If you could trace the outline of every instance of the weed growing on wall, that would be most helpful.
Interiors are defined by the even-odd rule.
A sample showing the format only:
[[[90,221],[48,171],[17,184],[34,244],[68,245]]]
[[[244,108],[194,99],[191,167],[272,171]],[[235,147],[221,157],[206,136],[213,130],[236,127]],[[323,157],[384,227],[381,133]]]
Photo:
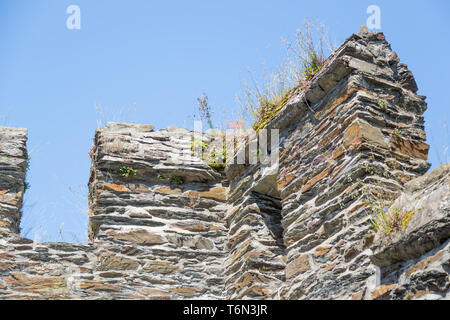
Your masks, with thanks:
[[[191,155],[195,155],[194,154],[196,150],[201,150],[202,155],[203,153],[206,149],[208,146],[208,144],[200,140],[193,140],[190,145],[191,151]]]
[[[121,166],[117,171],[118,174],[123,177],[126,178],[133,176],[137,176],[137,170],[134,169],[130,167],[125,166]]]
[[[327,36],[323,25],[315,26],[311,21],[306,21],[303,29],[297,30],[294,41],[283,40],[286,46],[287,54],[287,60],[282,63],[274,72],[270,73],[264,68],[263,76],[258,81],[253,72],[250,72],[251,83],[243,82],[243,90],[238,96],[238,98],[243,114],[250,114],[253,123],[252,128],[257,131],[265,125],[280,110],[297,88],[307,88],[310,82],[317,72],[321,70],[326,61],[325,57],[326,45],[331,53],[334,50]]]
[[[222,170],[225,168],[227,159],[226,160],[227,149],[228,148],[224,147],[220,149],[213,149],[207,160],[208,165],[212,168],[216,170]]]
[[[197,99],[198,103],[198,108],[200,115],[201,119],[206,121],[211,130],[214,130],[214,126],[212,122],[212,110],[210,104],[209,106],[208,98],[206,94],[203,94],[202,96]]]
[[[248,121],[254,130],[258,131],[265,126],[267,122],[271,119],[278,113],[288,100],[298,89],[309,88],[309,83],[313,78],[323,67],[329,53],[333,52],[333,48],[323,25],[316,25],[310,21],[306,21],[303,28],[296,31],[295,38],[293,41],[283,39],[286,49],[287,58],[273,72],[269,72],[264,62],[262,75],[258,76],[251,70],[249,70],[249,80],[242,83],[243,87],[242,91],[236,96],[240,107],[239,116],[242,122]],[[212,122],[212,109],[209,103],[208,96],[204,93],[198,100],[198,109],[201,119],[206,121],[210,129],[214,130],[215,128]]]
[[[171,174],[169,177],[169,183],[179,185],[183,184],[184,182],[183,178],[174,174]]]
[[[363,191],[364,196],[367,201],[370,212],[370,217],[368,223],[373,229],[376,232],[380,232],[387,235],[393,232],[401,231],[405,229],[411,220],[414,214],[418,212],[419,209],[409,210],[403,210],[397,207],[391,205],[392,201],[384,199],[380,196],[376,196],[371,193],[365,188]]]

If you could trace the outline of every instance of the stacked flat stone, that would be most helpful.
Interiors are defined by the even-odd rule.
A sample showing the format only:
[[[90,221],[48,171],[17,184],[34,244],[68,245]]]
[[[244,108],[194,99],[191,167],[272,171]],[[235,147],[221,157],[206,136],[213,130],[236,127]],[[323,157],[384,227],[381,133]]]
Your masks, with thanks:
[[[0,235],[10,232],[18,232],[20,223],[22,203],[25,186],[25,176],[27,165],[26,143],[27,139],[27,130],[22,128],[0,127]]]
[[[0,128],[0,299],[448,299],[450,286],[449,273],[450,199],[449,164],[424,175],[429,168],[423,113],[426,109],[425,97],[417,95],[417,86],[411,73],[392,50],[381,33],[370,33],[363,30],[345,41],[328,59],[306,88],[297,88],[278,113],[266,124],[265,129],[280,129],[279,164],[237,164],[230,158],[224,172],[217,171],[190,151],[198,133],[174,127],[156,131],[149,125],[110,123],[96,132],[90,155],[92,160],[89,182],[89,244],[43,243],[23,238],[18,234],[27,166],[26,129]],[[396,199],[394,207],[415,212],[406,228],[387,236],[373,231],[367,222],[370,217],[368,196]],[[200,139],[205,145],[214,146],[222,135],[204,134]],[[246,141],[238,150],[247,150]]]

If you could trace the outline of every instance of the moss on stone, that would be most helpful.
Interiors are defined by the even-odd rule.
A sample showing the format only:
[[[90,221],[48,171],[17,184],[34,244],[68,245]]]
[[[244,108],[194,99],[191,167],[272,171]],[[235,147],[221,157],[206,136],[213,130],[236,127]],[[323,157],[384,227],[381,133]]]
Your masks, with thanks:
[[[253,129],[257,132],[258,132],[265,127],[270,120],[278,114],[280,110],[284,107],[288,100],[288,99],[292,97],[299,87],[295,87],[288,92],[277,106],[270,107],[266,109],[264,113],[252,126]]]

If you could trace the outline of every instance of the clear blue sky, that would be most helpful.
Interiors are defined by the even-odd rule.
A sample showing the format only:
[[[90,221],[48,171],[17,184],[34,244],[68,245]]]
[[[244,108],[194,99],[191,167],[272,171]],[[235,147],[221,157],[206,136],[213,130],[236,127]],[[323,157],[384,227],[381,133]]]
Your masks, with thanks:
[[[216,108],[216,119],[221,116],[223,108],[231,109],[236,107],[235,95],[242,89],[241,82],[247,79],[247,69],[260,70],[264,59],[270,67],[280,63],[286,55],[280,37],[292,37],[306,18],[315,19],[328,27],[331,37],[338,45],[367,22],[366,8],[373,3],[381,7],[382,30],[402,61],[413,71],[422,95],[426,95],[429,108],[425,115],[428,141],[432,146],[429,159],[436,167],[443,158],[444,146],[450,143],[443,121],[448,120],[450,73],[450,1],[285,1],[230,1],[49,0],[0,0],[0,124],[28,128],[31,163],[29,178],[31,189],[27,191],[22,226],[24,235],[41,240],[87,242],[87,185],[90,163],[88,155],[98,120],[116,120],[150,124],[162,129],[170,125],[190,126],[198,97],[205,91]],[[67,8],[72,3],[81,8],[81,30],[66,29]],[[103,117],[97,114],[94,107],[95,102],[105,110]]]

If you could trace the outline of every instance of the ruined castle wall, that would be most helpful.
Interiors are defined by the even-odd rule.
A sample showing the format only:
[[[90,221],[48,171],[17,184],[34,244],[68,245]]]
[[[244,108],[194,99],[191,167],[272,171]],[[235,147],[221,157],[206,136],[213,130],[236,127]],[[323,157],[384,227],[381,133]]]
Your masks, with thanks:
[[[42,243],[22,238],[15,232],[10,232],[2,237],[0,247],[0,298],[7,299],[224,299],[223,260],[227,253],[226,244],[227,229],[224,224],[226,189],[222,184],[223,177],[197,158],[183,155],[182,149],[190,147],[192,135],[189,131],[175,128],[154,132],[151,126],[119,124],[112,123],[96,132],[93,148],[90,153],[92,160],[89,197],[90,209],[90,242],[87,246],[62,243]],[[123,167],[132,168],[128,177],[118,170]],[[23,181],[26,166],[22,166],[21,176]],[[182,158],[180,162],[174,161],[176,154]],[[12,135],[1,138],[13,140]]]
[[[266,129],[279,129],[281,145],[280,163],[276,184],[281,202],[282,227],[285,250],[285,281],[281,287],[281,299],[325,299],[366,298],[376,285],[376,266],[370,262],[370,246],[373,236],[367,223],[368,212],[365,192],[375,196],[395,198],[400,194],[404,183],[424,173],[429,167],[427,160],[428,146],[425,142],[422,114],[426,108],[424,98],[415,94],[417,88],[410,72],[399,61],[382,34],[364,33],[349,38],[328,60],[325,66],[314,78],[308,87],[295,93],[277,115],[266,125]],[[228,165],[230,185],[243,183],[252,178],[248,173],[238,175],[243,166]]]
[[[19,227],[27,166],[26,129],[0,128],[0,299],[423,299],[449,298],[450,181],[448,164],[423,176],[429,167],[423,116],[426,107],[425,98],[416,94],[417,86],[411,73],[392,50],[382,34],[362,32],[352,36],[330,56],[325,65],[305,87],[294,89],[280,111],[265,125],[264,129],[279,129],[280,144],[279,163],[239,164],[229,159],[225,171],[215,170],[191,150],[196,133],[178,128],[155,131],[148,125],[112,123],[96,131],[91,155],[92,161],[89,183],[89,244],[43,243],[19,237]],[[381,198],[397,199],[394,206],[400,210],[414,213],[406,228],[392,234],[375,233],[367,223],[370,216],[370,200]],[[217,136],[205,134],[199,139],[210,146],[217,142]],[[247,139],[234,157],[248,150]],[[267,150],[271,156],[277,153],[269,146]]]
[[[334,68],[343,72],[333,72],[335,87],[327,80],[323,84],[319,73],[317,80],[311,84],[310,90],[300,94],[298,98],[299,108],[308,109],[305,115],[290,128],[282,147],[285,151],[280,155],[280,172],[278,184],[282,200],[282,211],[285,243],[287,252],[286,281],[283,294],[286,299],[331,299],[364,298],[376,283],[375,274],[376,269],[369,263],[371,238],[365,192],[375,196],[396,198],[402,189],[403,183],[424,173],[429,167],[427,160],[428,146],[425,142],[422,114],[425,110],[425,101],[410,90],[414,84],[408,73],[381,34],[363,34],[350,37],[330,60],[330,65],[322,70],[324,75],[337,64]]]
[[[387,235],[377,234],[372,247],[373,254],[370,260],[381,269],[379,269],[378,287],[371,294],[370,299],[450,299],[450,172],[450,162],[439,167],[423,176],[409,182],[405,185],[405,189],[401,196],[392,205],[402,211],[414,213],[411,220],[401,232]]]
[[[10,232],[18,232],[19,228],[24,190],[25,192],[25,176],[27,168],[28,156],[26,152],[27,130],[22,128],[0,127],[0,236]]]
[[[357,35],[349,39],[337,52],[331,64],[344,62],[346,70],[334,89],[320,95],[306,92],[303,99],[299,99],[301,104],[308,102],[311,109],[294,127],[292,132],[283,143],[284,150],[292,150],[281,155],[280,172],[278,183],[283,204],[282,211],[285,243],[287,248],[286,285],[283,290],[287,299],[309,298],[314,299],[355,298],[364,297],[373,285],[375,270],[370,263],[370,238],[367,211],[367,201],[364,197],[364,189],[376,196],[396,198],[402,189],[403,183],[425,172],[429,167],[427,160],[428,146],[425,142],[422,114],[425,110],[424,99],[401,85],[405,80],[399,73],[398,58],[390,49],[382,34],[373,34],[362,37]],[[316,85],[325,89],[318,79]]]
[[[228,246],[230,251],[225,263],[225,281],[228,297],[232,299],[275,299],[279,298],[278,292],[285,279],[284,270],[285,266],[284,255],[283,230],[281,224],[281,205],[279,195],[275,187],[276,173],[269,167],[255,166],[247,168],[231,182],[227,199],[230,204],[227,215],[225,218],[228,226]]]
[[[148,297],[181,299],[186,298],[223,298],[223,260],[226,254],[226,228],[224,223],[226,190],[222,183],[223,177],[197,158],[182,152],[187,148],[189,154],[193,134],[185,129],[171,129],[154,132],[151,126],[128,125],[112,123],[97,131],[92,155],[93,159],[90,182],[90,225],[91,239],[97,250],[98,263],[95,268],[108,279],[128,279],[127,284],[142,288],[137,291]],[[126,167],[136,171],[120,175],[120,169]],[[181,161],[175,161],[178,154]]]
[[[19,236],[19,229],[22,205],[25,188],[25,178],[28,165],[28,155],[26,149],[27,129],[0,127],[0,263],[0,299],[11,299],[70,298],[75,296],[70,287],[73,274],[87,274],[87,278],[91,277],[92,266],[94,259],[93,248],[86,245],[78,245],[62,243],[39,243]],[[82,276],[77,279],[83,281]]]

